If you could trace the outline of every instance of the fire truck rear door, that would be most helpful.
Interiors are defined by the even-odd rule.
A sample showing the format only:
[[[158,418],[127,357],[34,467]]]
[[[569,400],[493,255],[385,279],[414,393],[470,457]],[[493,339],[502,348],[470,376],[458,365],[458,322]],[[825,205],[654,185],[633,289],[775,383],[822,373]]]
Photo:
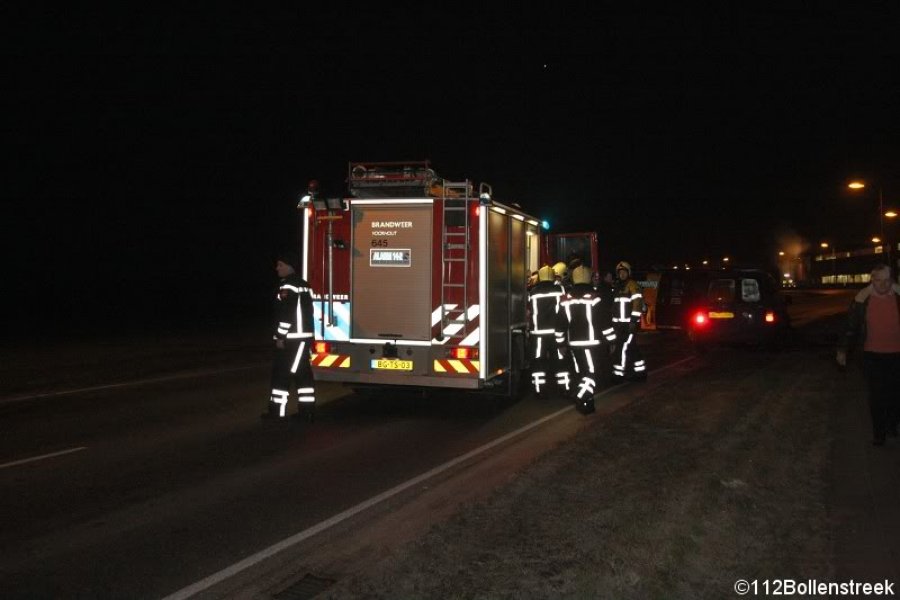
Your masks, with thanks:
[[[430,199],[416,200],[367,200],[354,202],[352,206],[352,280],[351,337],[359,339],[410,340],[431,340],[433,236],[432,222],[433,204]]]

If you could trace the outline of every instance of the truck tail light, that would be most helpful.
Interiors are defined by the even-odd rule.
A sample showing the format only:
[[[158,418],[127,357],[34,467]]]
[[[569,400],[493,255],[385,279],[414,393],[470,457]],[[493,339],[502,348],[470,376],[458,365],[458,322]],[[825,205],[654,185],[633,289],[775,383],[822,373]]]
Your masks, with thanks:
[[[326,354],[330,353],[331,349],[331,345],[327,342],[323,341],[318,341],[314,343],[314,352],[317,354]]]
[[[774,311],[766,311],[764,319],[766,323],[775,323],[776,319],[776,317]]]
[[[476,348],[464,347],[457,347],[449,349],[448,353],[451,358],[456,359],[464,359],[462,360],[471,359],[477,359],[478,355],[478,351]]]

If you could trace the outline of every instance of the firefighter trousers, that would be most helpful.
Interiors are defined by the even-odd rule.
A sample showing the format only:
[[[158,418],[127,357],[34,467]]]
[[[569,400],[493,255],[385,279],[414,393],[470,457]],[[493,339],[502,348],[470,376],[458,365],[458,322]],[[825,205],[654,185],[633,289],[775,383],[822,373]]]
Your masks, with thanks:
[[[630,324],[615,324],[617,345],[616,356],[613,365],[613,372],[616,377],[633,377],[637,379],[642,379],[646,378],[646,365],[642,356],[640,349],[637,345],[635,335],[631,332]]]
[[[539,335],[531,334],[530,339],[530,345],[529,354],[532,366],[531,372],[532,386],[535,393],[541,395],[546,393],[552,388],[560,392],[568,392],[570,385],[570,377],[569,370],[557,346],[554,333]]]
[[[273,416],[286,417],[287,407],[293,387],[296,387],[299,407],[313,409],[315,402],[314,381],[310,364],[311,340],[286,340],[283,348],[276,348],[273,363],[271,382],[272,387],[269,405],[269,411]]]
[[[579,405],[592,407],[594,395],[599,388],[606,385],[610,382],[612,372],[609,346],[604,343],[591,346],[571,347],[571,354],[574,373],[573,392]]]

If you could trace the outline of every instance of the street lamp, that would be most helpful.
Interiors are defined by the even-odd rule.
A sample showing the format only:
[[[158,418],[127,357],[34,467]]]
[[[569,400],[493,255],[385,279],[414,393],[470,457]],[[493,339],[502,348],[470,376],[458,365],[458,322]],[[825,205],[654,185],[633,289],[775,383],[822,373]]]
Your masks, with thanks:
[[[879,209],[879,233],[880,237],[884,238],[884,215],[885,217],[883,206],[883,194],[880,185],[878,189]],[[867,185],[861,181],[853,181],[848,184],[848,188],[852,190],[863,190]]]
[[[885,238],[884,227],[884,217],[893,218],[897,216],[896,211],[892,210],[885,211],[883,203],[883,191],[880,185],[878,187],[878,192],[879,232],[879,241],[884,240],[884,244],[887,248],[887,263],[893,270],[894,266],[892,263],[892,240]],[[866,186],[865,182],[859,181],[851,181],[847,187],[852,190],[863,190]]]

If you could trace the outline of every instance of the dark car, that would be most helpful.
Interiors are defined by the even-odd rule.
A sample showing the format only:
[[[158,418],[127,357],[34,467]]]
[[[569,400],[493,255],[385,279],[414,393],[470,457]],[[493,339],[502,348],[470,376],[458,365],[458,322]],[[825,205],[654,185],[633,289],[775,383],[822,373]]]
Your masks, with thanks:
[[[658,269],[649,272],[642,278],[646,280],[645,287],[655,288],[656,293],[646,300],[652,306],[650,320],[656,329],[688,329],[691,315],[706,299],[709,280],[722,272],[708,269],[681,270],[665,269]]]
[[[712,272],[706,282],[706,292],[704,297],[697,299],[687,312],[688,320],[687,328],[690,338],[698,350],[703,350],[715,343],[743,343],[773,347],[783,343],[790,328],[790,318],[786,309],[791,299],[782,295],[774,278],[767,272],[755,269],[732,270]]]

